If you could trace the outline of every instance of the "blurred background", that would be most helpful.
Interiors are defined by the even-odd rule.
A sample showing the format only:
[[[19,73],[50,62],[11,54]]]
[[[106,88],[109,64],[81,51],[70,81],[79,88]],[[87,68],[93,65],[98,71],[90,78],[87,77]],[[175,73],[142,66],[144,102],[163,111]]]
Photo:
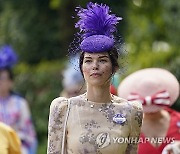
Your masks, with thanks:
[[[76,14],[74,10],[76,6],[86,7],[87,0],[4,0],[0,0],[0,45],[8,44],[12,46],[19,56],[20,61],[14,69],[15,75],[15,88],[14,90],[23,95],[28,100],[38,137],[39,144],[38,149],[38,154],[46,153],[47,137],[47,131],[49,108],[51,101],[56,97],[58,97],[63,88],[62,83],[63,77],[62,72],[67,62],[68,46],[72,42],[74,35],[77,31],[74,27],[74,23],[77,22]],[[158,0],[154,1],[142,0],[102,0],[92,1],[93,2],[104,3],[110,6],[112,12],[124,18],[123,19],[118,26],[119,34],[122,36],[125,43],[125,49],[129,52],[126,57],[128,62],[126,72],[121,75],[121,79],[136,70],[149,67],[160,67],[170,70],[177,78],[180,82],[180,0]],[[178,100],[173,107],[175,110],[180,111],[180,101]]]

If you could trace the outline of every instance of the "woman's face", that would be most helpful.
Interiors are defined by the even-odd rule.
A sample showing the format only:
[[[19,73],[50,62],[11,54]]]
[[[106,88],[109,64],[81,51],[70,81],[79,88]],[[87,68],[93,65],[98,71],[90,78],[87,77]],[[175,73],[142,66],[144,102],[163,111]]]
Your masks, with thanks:
[[[85,79],[87,83],[96,86],[102,86],[108,83],[110,83],[110,81],[112,74],[112,64],[108,53],[107,52],[101,53],[86,53],[85,51],[84,56],[82,67],[83,74]]]
[[[0,71],[0,93],[2,93],[6,92],[7,93],[8,91],[9,93],[12,87],[12,81],[9,77],[9,75],[8,71],[4,70],[2,71]]]

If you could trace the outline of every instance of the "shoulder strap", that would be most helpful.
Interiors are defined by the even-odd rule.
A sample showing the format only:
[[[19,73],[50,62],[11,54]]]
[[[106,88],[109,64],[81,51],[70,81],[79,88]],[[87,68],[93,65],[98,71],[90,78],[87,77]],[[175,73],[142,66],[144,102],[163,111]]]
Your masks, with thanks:
[[[61,154],[66,154],[66,151],[65,148],[66,150],[65,146],[66,138],[66,134],[67,130],[66,130],[68,118],[69,117],[70,105],[70,99],[68,99],[67,110],[67,111],[65,115],[66,117],[65,118],[63,132],[62,145],[62,147]]]

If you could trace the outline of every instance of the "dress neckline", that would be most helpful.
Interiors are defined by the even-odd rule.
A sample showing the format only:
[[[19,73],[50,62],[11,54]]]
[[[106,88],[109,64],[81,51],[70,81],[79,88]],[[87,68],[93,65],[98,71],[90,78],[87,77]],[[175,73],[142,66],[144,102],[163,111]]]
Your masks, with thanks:
[[[113,103],[114,99],[115,96],[112,94],[111,93],[111,97],[112,99],[110,101],[105,103],[106,102],[96,102],[88,100],[86,96],[87,96],[87,92],[81,95],[81,96],[85,102],[87,102],[91,104],[97,105],[100,104],[98,105],[107,104],[108,105]]]

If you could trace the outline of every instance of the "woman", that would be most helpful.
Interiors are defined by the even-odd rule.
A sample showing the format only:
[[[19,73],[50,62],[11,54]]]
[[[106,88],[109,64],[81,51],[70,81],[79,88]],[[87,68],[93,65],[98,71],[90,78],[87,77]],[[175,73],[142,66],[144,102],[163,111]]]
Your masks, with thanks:
[[[12,128],[5,124],[1,122],[0,123],[0,154],[21,154],[21,145],[20,140],[16,133]]]
[[[13,85],[13,81],[14,77],[12,72],[12,68],[17,61],[17,57],[15,53],[10,46],[4,46],[0,48],[0,121],[12,127],[17,133],[22,143],[22,154],[34,154],[35,152],[37,142],[36,141],[36,137],[34,127],[31,120],[31,117],[27,101],[23,98],[16,94],[12,91]]]
[[[144,115],[143,123],[141,133],[141,141],[139,147],[138,154],[142,154],[146,153],[161,154],[163,150],[163,154],[180,154],[180,113],[177,112],[169,108],[175,102],[179,95],[179,84],[175,76],[168,71],[164,69],[156,68],[149,68],[143,69],[138,71],[131,74],[122,81],[118,88],[118,95],[123,98],[130,100],[128,101],[135,100],[141,101],[143,105]]]
[[[81,31],[83,31],[83,39],[80,46],[82,52],[80,56],[79,63],[80,69],[87,85],[87,93],[74,97],[68,99],[63,97],[56,98],[52,103],[50,108],[48,140],[48,154],[61,154],[68,153],[85,154],[89,153],[94,154],[98,153],[101,154],[107,154],[111,153],[116,154],[121,154],[130,153],[135,154],[137,150],[137,144],[133,142],[123,142],[122,139],[129,138],[138,138],[139,136],[142,119],[142,107],[140,103],[136,102],[130,104],[125,100],[110,94],[110,81],[112,76],[119,67],[117,60],[118,60],[118,54],[114,44],[114,39],[111,34],[116,30],[115,26],[120,18],[115,17],[115,15],[110,15],[108,6],[101,4],[101,5],[89,3],[85,9],[80,8],[78,14],[81,18],[75,27],[80,27]]]

